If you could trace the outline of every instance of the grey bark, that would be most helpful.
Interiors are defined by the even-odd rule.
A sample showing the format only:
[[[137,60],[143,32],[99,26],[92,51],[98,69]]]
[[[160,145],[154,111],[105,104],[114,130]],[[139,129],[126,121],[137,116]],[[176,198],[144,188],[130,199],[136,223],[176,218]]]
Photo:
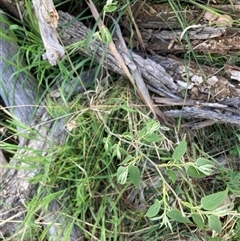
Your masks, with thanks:
[[[18,48],[12,37],[12,41],[13,42],[9,43],[1,39],[1,53],[0,66],[1,74],[0,91],[0,95],[4,101],[6,105],[14,116],[18,118],[20,122],[30,125],[33,115],[35,106],[37,102],[38,97],[37,92],[32,90],[38,90],[36,81],[30,81],[34,78],[27,73],[21,72],[17,73],[19,70],[12,64],[15,64],[20,67],[20,64],[15,60],[19,57],[16,56]],[[2,23],[4,22],[1,20],[0,25],[1,30],[8,27]],[[0,17],[3,21],[3,14]],[[9,63],[6,62],[9,61]]]
[[[193,99],[198,103],[195,107],[201,109],[201,115],[195,115],[197,119],[206,119],[236,126],[240,126],[240,123],[231,120],[234,119],[238,120],[239,116],[238,112],[240,107],[240,102],[238,98],[240,93],[239,82],[240,71],[238,67],[234,66],[230,67],[226,65],[224,70],[228,74],[228,78],[224,77],[224,73],[218,69],[201,65],[200,67],[192,62],[187,66],[182,60],[171,57],[165,57],[157,55],[150,56],[148,59],[143,59],[140,55],[133,52],[132,57],[141,71],[142,76],[152,92],[163,97],[172,98],[173,104],[176,99],[180,99],[182,102]],[[61,38],[65,45],[76,43],[82,41],[87,47],[81,47],[77,50],[79,54],[93,57],[95,61],[101,64],[107,69],[109,69],[125,77],[125,75],[113,56],[108,51],[108,47],[96,39],[90,43],[86,43],[87,36],[91,30],[89,29],[70,15],[59,11],[59,26],[58,30],[61,34]],[[217,107],[208,109],[203,103],[219,103],[220,101],[226,103],[227,110]],[[169,111],[164,114],[177,118],[181,116],[183,112],[175,111],[172,116]],[[0,0],[6,2],[11,0]],[[237,4],[238,0],[233,3]],[[122,49],[118,49],[120,53]],[[225,116],[227,111],[227,119]],[[174,111],[173,106],[171,111]],[[164,102],[160,104],[164,105]]]
[[[16,68],[6,64],[6,59],[11,59],[17,51],[17,47],[15,43],[10,44],[1,39],[1,49],[3,57],[0,61],[0,68],[3,72],[1,80],[0,93],[7,106],[11,107],[11,113],[23,123],[27,126],[35,126],[31,129],[35,134],[34,138],[28,139],[20,137],[20,146],[31,147],[31,150],[20,150],[11,160],[11,165],[17,165],[24,168],[14,169],[10,169],[4,173],[0,186],[0,235],[5,236],[13,236],[8,240],[13,240],[14,234],[19,226],[18,221],[23,219],[27,211],[25,204],[34,194],[35,187],[27,180],[38,173],[38,168],[30,171],[25,168],[28,164],[21,161],[22,155],[36,158],[36,153],[42,156],[46,155],[53,145],[60,145],[64,143],[66,137],[66,133],[63,127],[67,120],[56,121],[50,116],[44,108],[36,108],[36,104],[40,104],[39,93],[35,92],[37,84],[33,77],[25,73],[20,73],[17,75],[13,75],[17,70]],[[145,59],[138,54],[132,52],[133,61],[137,64],[145,81],[148,85],[150,90],[156,94],[164,98],[155,104],[175,106],[177,101],[179,106],[185,106],[181,111],[178,109],[164,112],[169,116],[177,117],[182,116],[187,118],[200,119],[206,119],[216,122],[231,124],[236,126],[240,126],[240,116],[239,112],[240,104],[239,97],[240,93],[239,84],[239,69],[235,68],[227,68],[228,78],[224,77],[217,69],[201,65],[201,69],[192,62],[187,67],[182,60],[155,55]],[[65,45],[76,43],[82,41],[85,43],[89,33],[91,30],[68,14],[59,11],[59,26],[58,30]],[[79,47],[78,54],[94,57],[95,61],[104,66],[104,67],[124,76],[124,73],[112,55],[108,52],[108,48],[99,41],[95,40],[90,43],[87,43],[88,47]],[[81,232],[78,228],[77,231],[73,231],[72,240],[75,240],[81,236]],[[60,209],[56,201],[52,206],[56,210]],[[56,228],[48,235],[56,236]],[[26,134],[30,130],[20,128]],[[14,7],[14,13],[18,16],[18,11]],[[5,0],[2,2],[9,2],[9,0]],[[13,6],[15,2],[10,1]],[[121,49],[117,50],[122,54]],[[8,51],[2,49],[9,49]]]
[[[16,54],[18,50],[17,44],[14,40],[10,43],[0,37],[0,53],[1,51],[0,66],[1,75],[0,84],[0,94],[13,117],[23,124],[18,127],[19,139],[19,149],[10,162],[11,166],[4,164],[3,174],[1,171],[0,194],[0,239],[9,240],[19,240],[21,236],[18,236],[16,231],[21,227],[21,222],[27,214],[26,202],[33,196],[37,189],[37,185],[33,185],[29,180],[41,171],[42,165],[37,162],[38,157],[48,156],[54,160],[54,156],[51,156],[51,148],[56,145],[64,145],[67,136],[67,132],[64,127],[68,119],[54,120],[44,107],[44,101],[40,101],[39,97],[42,93],[38,87],[37,82],[32,76],[24,72],[20,72],[22,63],[19,63]],[[67,215],[48,215],[48,222],[52,222],[52,226],[49,230],[48,235],[49,240],[64,240],[65,234],[65,230],[70,221]],[[70,240],[81,240],[83,237],[80,228],[75,225],[71,234]],[[48,211],[51,213],[57,212],[62,208],[56,200],[50,204]],[[1,17],[0,27],[2,31],[8,28],[5,23],[6,17],[1,13]],[[30,163],[27,162],[28,159],[35,160],[35,167]],[[0,150],[4,144],[0,142]]]
[[[47,59],[51,65],[56,65],[59,60],[64,56],[65,52],[64,47],[59,44],[57,35],[56,28],[58,24],[58,14],[56,10],[52,1],[53,0],[32,0],[33,4],[35,12],[35,13],[37,17],[39,28],[44,45],[46,51],[43,55],[43,59]]]
[[[240,87],[239,82],[240,71],[238,67],[233,67],[225,66],[225,70],[228,74],[228,78],[224,77],[223,73],[219,69],[201,65],[200,66],[191,61],[187,66],[183,60],[172,57],[165,57],[157,55],[150,56],[146,59],[132,51],[132,58],[140,70],[145,82],[148,84],[150,90],[160,96],[165,97],[169,104],[171,101],[175,107],[174,101],[179,100],[182,102],[182,106],[187,106],[188,100],[194,99],[195,103],[195,110],[200,109],[201,115],[191,115],[191,118],[195,118],[201,120],[207,119],[216,122],[240,126],[240,117],[239,113],[240,105]],[[78,53],[82,55],[90,56],[105,67],[123,76],[126,76],[119,65],[103,43],[96,39],[89,43],[85,42],[91,30],[83,24],[67,13],[59,11],[59,30],[62,40],[65,45],[81,42],[89,47],[85,48],[79,48]],[[168,111],[164,112],[167,116],[176,118],[183,117],[189,117],[187,113],[184,115],[184,107],[182,111],[175,110],[172,107],[172,112]],[[215,105],[213,107],[205,105],[208,103],[215,103],[224,104],[225,108]],[[118,48],[119,54],[123,54],[120,48]],[[167,104],[163,100],[161,105]],[[169,97],[172,100],[169,102]]]

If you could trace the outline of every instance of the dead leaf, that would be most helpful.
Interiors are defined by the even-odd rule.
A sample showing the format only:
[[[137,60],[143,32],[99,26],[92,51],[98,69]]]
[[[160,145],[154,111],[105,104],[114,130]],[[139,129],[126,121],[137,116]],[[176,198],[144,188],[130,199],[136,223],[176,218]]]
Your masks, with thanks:
[[[78,127],[76,120],[70,120],[66,125],[66,127],[68,131],[72,131],[74,129]]]

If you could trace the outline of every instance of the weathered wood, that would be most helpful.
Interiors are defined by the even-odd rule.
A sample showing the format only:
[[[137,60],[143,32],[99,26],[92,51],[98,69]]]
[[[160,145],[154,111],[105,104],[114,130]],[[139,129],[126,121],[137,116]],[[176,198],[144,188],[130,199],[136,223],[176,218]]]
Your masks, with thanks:
[[[226,113],[220,113],[215,112],[210,109],[209,110],[203,109],[196,107],[185,107],[181,110],[172,110],[164,112],[168,115],[168,116],[177,118],[180,117],[192,120],[200,120],[204,119],[209,120],[209,119],[213,122],[209,124],[217,123],[224,124],[226,124],[227,123],[231,125],[240,126],[240,115],[235,115],[230,111]],[[200,127],[198,123],[195,123],[195,125],[188,126],[195,129]]]
[[[20,70],[20,63],[17,62],[17,55],[18,47],[15,41],[14,36],[8,36],[9,33],[6,32],[7,25],[8,21],[2,12],[0,12],[0,27],[2,34],[6,35],[11,43],[7,42],[2,38],[0,38],[1,53],[0,64],[1,76],[0,95],[5,103],[5,104],[9,109],[13,116],[17,117],[19,121],[29,126],[32,121],[34,110],[39,102],[38,94],[38,90],[41,91],[38,87],[37,82],[33,81],[33,76]]]
[[[231,77],[227,78],[217,69],[204,66],[200,67],[192,63],[188,66],[181,60],[171,57],[163,57],[158,55],[150,56],[146,59],[136,53],[132,53],[133,60],[139,69],[144,80],[149,86],[150,90],[159,96],[163,97],[159,103],[155,98],[157,104],[166,105],[164,104],[169,103],[175,106],[177,102],[185,106],[189,104],[188,108],[184,106],[183,111],[173,109],[164,113],[169,116],[177,117],[181,116],[194,119],[207,119],[212,121],[240,126],[239,108],[240,108],[239,98],[240,94],[239,80],[240,72],[237,68],[227,68],[227,72]],[[66,122],[63,118],[60,122],[54,121],[44,108],[36,108],[37,93],[35,92],[36,82],[32,77],[23,73],[19,73],[17,77],[12,75],[17,69],[11,66],[6,67],[6,63],[1,57],[0,69],[5,69],[5,75],[1,81],[0,92],[7,106],[17,106],[11,109],[13,115],[28,126],[33,126],[32,130],[35,134],[35,139],[20,138],[20,145],[32,148],[29,150],[20,150],[11,161],[11,165],[18,165],[19,169],[10,169],[6,172],[3,180],[0,184],[0,229],[3,235],[13,236],[19,225],[17,221],[23,219],[27,210],[24,203],[34,194],[35,187],[29,183],[28,179],[34,176],[41,168],[41,164],[37,169],[27,170],[28,164],[23,162],[19,163],[23,155],[28,156],[34,159],[38,155],[42,156],[46,155],[53,145],[64,143],[66,135],[63,127]],[[62,40],[67,45],[81,41],[86,42],[88,35],[91,30],[86,27],[69,14],[59,11],[59,21],[60,25],[58,29],[61,33]],[[79,54],[93,57],[98,62],[106,68],[111,70],[125,77],[125,75],[121,68],[112,55],[108,52],[108,48],[98,40],[93,40],[86,48],[83,47],[78,49]],[[11,49],[2,53],[7,60],[17,52],[17,47],[1,40],[2,49]],[[18,94],[20,96],[27,96],[24,98],[17,98]],[[123,54],[120,48],[118,50],[120,54]],[[14,88],[15,92],[11,92]]]
[[[6,159],[1,149],[0,150],[0,178],[2,176],[5,170],[4,167],[7,163]]]
[[[223,73],[218,70],[218,69],[205,66],[201,66],[191,63],[191,66],[187,66],[182,60],[157,55],[151,56],[147,59],[145,59],[136,53],[132,53],[133,60],[137,65],[141,71],[141,74],[148,85],[150,90],[159,95],[165,97],[172,97],[174,103],[174,99],[189,100],[193,99],[202,102],[218,103],[220,101],[224,101],[238,97],[240,92],[238,83],[235,80],[239,81],[240,71],[233,66],[232,68],[226,67],[226,72],[229,74],[230,78],[223,77]],[[81,23],[77,21],[73,17],[66,13],[59,11],[60,18],[58,31],[61,31],[61,38],[65,45],[67,45],[81,41],[85,42],[91,30],[86,27]],[[102,64],[105,68],[109,69],[125,77],[125,74],[113,56],[108,52],[108,48],[97,40],[95,40],[88,44],[88,48],[79,48],[78,51],[81,55],[91,56],[98,62]],[[219,120],[224,112],[223,108],[216,108],[211,110],[213,115],[206,115],[209,119],[216,114],[219,114]],[[238,103],[233,106],[237,111],[240,108]],[[233,113],[233,117],[238,119],[238,113]],[[203,105],[201,105],[202,111],[207,110]],[[227,106],[228,108],[232,107],[231,101]],[[223,123],[228,123],[228,121],[225,117]],[[119,52],[124,56],[124,54],[119,47]],[[230,114],[229,119],[230,124],[232,116]]]
[[[54,160],[54,156],[51,155],[51,149],[56,145],[62,145],[65,143],[67,132],[64,127],[67,121],[66,117],[60,120],[56,120],[49,114],[44,106],[44,101],[40,102],[38,96],[42,94],[35,79],[27,73],[21,71],[21,63],[17,62],[16,54],[18,50],[17,44],[12,36],[8,36],[8,40],[12,43],[6,41],[0,37],[0,50],[1,54],[0,63],[0,70],[2,74],[0,81],[0,94],[13,117],[21,122],[21,128],[18,128],[19,134],[19,149],[11,160],[9,165],[4,164],[4,173],[1,173],[0,192],[0,238],[3,237],[5,241],[9,236],[9,240],[20,240],[15,232],[19,228],[27,212],[26,202],[35,194],[37,185],[32,185],[29,179],[40,173],[43,167],[41,163],[38,162],[39,158],[44,158]],[[67,226],[70,222],[67,215],[54,216],[48,216],[48,220],[53,224],[48,233],[50,240],[57,240],[55,237],[60,237],[58,240],[64,240],[65,232]],[[71,236],[69,240],[79,240],[83,236],[78,226],[74,226]],[[54,200],[49,206],[49,212],[55,213],[56,210],[60,210],[60,205]],[[1,13],[0,29],[4,32],[8,27],[2,22],[7,22],[6,17]],[[33,161],[35,165],[28,163],[28,160]],[[58,226],[64,224],[63,228],[59,229]],[[0,142],[0,150],[4,144]]]
[[[37,18],[40,31],[46,52],[46,53],[43,54],[43,59],[47,59],[51,65],[56,65],[59,60],[64,56],[65,52],[64,47],[59,44],[58,40],[58,36],[56,30],[56,28],[58,24],[58,14],[56,10],[52,1],[53,0],[32,0],[34,8]]]
[[[232,17],[236,20],[240,9],[238,4],[226,5],[216,4],[212,5],[209,1],[207,4],[213,11],[219,9],[224,10],[224,14],[216,14],[214,15],[210,12],[204,11],[204,9],[190,4],[187,9],[185,6],[179,8],[177,11],[179,15],[176,14],[176,8],[174,11],[169,4],[155,4],[151,5],[146,3],[137,3],[133,5],[132,10],[133,12],[144,43],[144,47],[147,51],[151,50],[161,55],[181,53],[185,53],[190,48],[197,52],[203,53],[234,54],[239,51],[239,42],[240,36],[238,31],[232,31],[231,27],[234,21]],[[126,41],[133,36],[128,30],[129,23],[126,17],[123,23]],[[140,44],[138,37],[135,33],[131,42],[131,46],[138,48]],[[185,27],[178,21],[180,15],[184,16],[184,21],[191,26]]]
[[[238,69],[233,67],[228,69],[229,78],[224,77],[223,72],[219,71],[219,69],[201,65],[200,66],[192,62],[187,67],[183,60],[172,57],[165,57],[157,55],[150,56],[146,59],[137,54],[132,51],[132,58],[140,70],[145,82],[149,85],[150,90],[163,97],[172,98],[173,103],[175,99],[185,101],[192,99],[198,101],[196,107],[201,107],[201,112],[207,110],[206,115],[199,115],[198,118],[220,120],[218,122],[240,126],[240,122],[236,121],[232,121],[232,119],[239,120],[239,116],[238,112],[240,107],[240,103],[236,101],[240,94],[240,85],[233,79],[237,79],[240,73]],[[61,38],[65,45],[75,43],[81,41],[85,42],[91,30],[89,29],[80,22],[76,21],[72,16],[67,13],[59,11],[59,31],[61,31]],[[78,53],[82,55],[90,56],[100,63],[106,68],[111,70],[125,77],[125,75],[115,59],[107,50],[107,47],[102,48],[103,44],[98,40],[94,39],[91,43],[88,44],[88,48],[79,48]],[[236,111],[231,111],[229,115],[223,117],[225,109],[216,107],[209,110],[209,107],[204,106],[204,103],[220,103],[220,102],[225,104],[228,110],[233,107]],[[167,115],[177,117],[181,116],[180,112],[174,112],[180,115],[172,115],[168,112],[166,112]],[[235,103],[233,106],[231,101],[229,102],[226,100],[231,100],[235,98]],[[121,48],[117,48],[121,55],[123,54]]]

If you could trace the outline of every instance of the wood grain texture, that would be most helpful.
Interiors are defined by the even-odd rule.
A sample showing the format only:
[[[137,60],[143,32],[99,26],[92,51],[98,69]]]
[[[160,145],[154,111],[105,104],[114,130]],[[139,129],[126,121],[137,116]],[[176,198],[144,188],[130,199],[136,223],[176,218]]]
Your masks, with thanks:
[[[34,8],[37,18],[40,31],[41,35],[44,45],[46,51],[47,52],[43,54],[43,59],[47,59],[51,65],[56,65],[60,59],[64,56],[65,52],[64,47],[59,44],[57,30],[56,32],[56,28],[58,24],[58,14],[56,10],[52,1],[53,0],[32,0]]]
[[[142,76],[149,89],[156,94],[166,98],[172,98],[172,103],[176,100],[186,101],[186,106],[189,99],[193,99],[197,103],[194,107],[202,112],[200,116],[195,115],[198,120],[205,119],[213,120],[222,123],[240,126],[239,117],[240,103],[239,99],[240,93],[240,86],[235,80],[239,78],[240,74],[239,68],[226,66],[228,78],[219,69],[203,65],[199,65],[191,61],[187,66],[184,61],[173,56],[166,57],[158,55],[149,55],[147,59],[138,54],[130,50],[132,59],[139,69]],[[59,32],[61,32],[61,39],[65,45],[76,43],[80,41],[85,41],[90,31],[83,23],[79,22],[67,13],[59,11]],[[89,44],[88,48],[80,48],[77,50],[79,54],[92,57],[106,68],[119,74],[125,77],[127,77],[112,54],[108,50],[107,46],[103,45],[99,40],[96,39]],[[204,103],[225,103],[225,109],[216,106],[212,107],[204,105]],[[165,112],[167,116],[178,118],[181,116],[181,112],[173,109],[174,115],[169,112]],[[117,48],[120,54],[122,53],[121,46],[116,43]],[[229,100],[234,100],[234,102],[228,101]],[[190,118],[194,118],[193,114]],[[160,104],[165,105],[164,102]],[[206,114],[203,115],[204,110]],[[66,24],[70,22],[72,24]]]
[[[1,55],[5,58],[0,58],[0,69],[3,73],[0,88],[0,94],[7,106],[9,106],[12,114],[28,127],[33,126],[34,138],[20,138],[20,146],[29,147],[30,151],[25,149],[18,152],[11,160],[11,164],[19,167],[18,169],[12,168],[7,170],[2,178],[0,185],[0,234],[7,237],[13,235],[21,223],[27,211],[25,203],[35,194],[36,187],[29,182],[29,178],[35,176],[41,169],[41,165],[29,170],[30,166],[25,162],[21,162],[23,156],[27,156],[33,160],[46,155],[53,145],[60,145],[64,144],[67,134],[64,130],[64,126],[67,120],[55,121],[47,112],[45,108],[36,108],[36,104],[45,103],[40,101],[38,97],[36,80],[30,75],[25,73],[21,73],[13,78],[13,75],[17,70],[14,66],[8,65],[4,59],[11,59],[17,53],[17,46],[15,42],[9,43],[1,39],[0,45]],[[216,122],[240,126],[240,101],[239,68],[232,66],[226,66],[226,71],[225,75],[217,69],[212,67],[201,65],[200,67],[191,61],[187,66],[181,59],[178,59],[173,56],[165,57],[158,55],[152,55],[145,58],[139,53],[130,51],[132,59],[139,70],[143,79],[151,92],[158,96],[162,97],[161,102],[156,101],[156,105],[170,105],[173,109],[165,112],[166,115],[176,118],[182,117],[199,121],[207,119],[211,122]],[[77,42],[86,40],[91,30],[78,21],[72,16],[67,13],[58,11],[59,18],[58,31],[61,35],[61,38],[65,45],[69,45]],[[103,67],[126,77],[124,72],[106,46],[96,39],[89,44],[88,48],[81,47],[77,50],[80,55],[90,56]],[[53,64],[59,60],[59,53],[54,48],[49,52]],[[42,18],[46,20],[46,25],[48,26],[47,35],[51,35],[55,26],[50,23],[45,14]],[[79,236],[81,232],[79,229],[72,234],[72,240]],[[176,102],[181,103],[183,110],[175,109]],[[58,210],[59,206],[55,202],[52,206],[54,210]],[[122,52],[120,46],[116,43],[119,53]],[[54,46],[58,40],[56,38],[53,44]],[[1,24],[1,29],[7,27]],[[53,52],[53,60],[51,57],[52,50]],[[29,129],[25,128],[26,134]]]
[[[42,95],[42,91],[38,86],[36,79],[28,73],[20,71],[24,63],[17,62],[19,58],[14,58],[18,50],[17,44],[12,36],[12,41],[10,42],[0,38],[0,71],[2,74],[0,81],[0,94],[13,117],[23,124],[18,129],[19,149],[10,161],[10,165],[4,165],[4,169],[1,173],[0,192],[0,238],[4,237],[4,240],[20,240],[22,233],[15,231],[21,230],[22,222],[28,211],[26,204],[37,191],[37,184],[32,184],[30,179],[39,174],[44,167],[38,160],[45,158],[50,162],[54,161],[55,156],[50,154],[53,147],[57,145],[62,145],[66,142],[67,132],[64,127],[67,122],[68,118],[62,118],[56,120],[48,113],[44,100],[40,101],[38,97]],[[57,240],[65,240],[65,230],[72,220],[66,215],[45,215],[48,219],[44,221],[53,223],[50,230],[49,228],[48,234],[49,240],[56,240],[56,236],[61,238]],[[70,241],[81,240],[82,236],[81,230],[78,226],[74,225],[73,230],[70,236]],[[55,199],[49,206],[48,213],[60,213],[61,206]],[[8,31],[9,26],[0,21],[0,27],[2,31]],[[1,13],[0,19],[6,18],[5,14]],[[0,142],[0,149],[3,148],[2,142]],[[60,225],[64,228],[59,229]]]

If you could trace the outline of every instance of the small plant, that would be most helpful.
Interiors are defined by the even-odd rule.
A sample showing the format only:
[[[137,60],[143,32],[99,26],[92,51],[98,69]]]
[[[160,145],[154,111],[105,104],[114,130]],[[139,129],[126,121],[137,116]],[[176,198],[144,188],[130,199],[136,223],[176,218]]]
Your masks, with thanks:
[[[165,163],[161,164],[155,164],[149,158],[149,162],[154,165],[156,172],[159,177],[159,181],[155,188],[157,189],[158,196],[150,206],[146,212],[145,216],[149,218],[153,221],[160,221],[161,226],[166,226],[170,228],[173,233],[174,229],[174,222],[181,223],[187,225],[195,225],[200,230],[206,228],[211,230],[216,233],[221,234],[223,228],[222,219],[224,217],[234,218],[240,216],[233,210],[234,206],[230,198],[230,193],[228,188],[222,191],[215,192],[211,194],[202,193],[202,198],[196,195],[191,179],[203,179],[213,174],[216,170],[216,166],[213,161],[200,157],[194,162],[187,162],[183,159],[187,149],[187,144],[184,138],[175,149],[170,159]],[[117,172],[117,179],[120,184],[125,184],[129,178],[135,187],[140,188],[140,175],[144,170],[139,170],[141,159],[137,151],[135,156],[127,155],[120,165]],[[155,133],[160,130],[160,125],[156,122],[150,121],[147,125],[139,131],[139,134],[136,139],[131,133],[124,133],[120,136],[131,142],[132,148],[136,148],[136,142],[141,147],[149,143],[155,144],[162,141],[163,137]],[[126,154],[126,151],[121,148],[114,148],[114,153],[117,155],[117,152]],[[121,160],[121,153],[117,157]],[[186,190],[193,190],[191,191],[186,192]]]
[[[74,97],[65,97],[63,85],[78,77],[80,72],[92,66],[93,60],[76,54],[79,47],[87,50],[90,42],[97,38],[101,39],[103,43],[108,43],[113,39],[108,27],[104,27],[97,33],[91,32],[87,39],[65,47],[69,56],[55,67],[50,66],[41,56],[44,51],[37,24],[32,11],[30,1],[26,1],[28,14],[31,20],[24,28],[17,25],[10,25],[9,30],[15,32],[20,45],[19,51],[15,57],[24,55],[27,65],[19,71],[31,72],[38,81],[40,87],[44,87],[47,94],[52,92],[50,83],[61,83],[60,101],[47,100],[46,107],[53,118],[60,119],[67,115],[72,117],[66,126],[69,136],[65,146],[56,146],[48,156],[40,155],[35,159],[25,156],[20,160],[27,163],[33,168],[41,169],[40,173],[30,181],[40,184],[35,196],[27,203],[28,215],[22,224],[23,229],[18,232],[23,240],[46,240],[47,231],[42,229],[47,225],[41,221],[53,211],[47,209],[54,199],[61,204],[61,214],[71,216],[71,221],[67,226],[64,239],[68,240],[74,224],[80,226],[87,240],[147,240],[151,241],[162,240],[176,240],[180,239],[222,241],[229,240],[240,241],[240,172],[230,162],[228,167],[222,166],[215,160],[219,153],[230,154],[231,158],[240,158],[240,136],[237,130],[218,125],[194,131],[183,129],[168,128],[151,118],[143,107],[129,83],[121,78],[115,79],[113,84],[104,85],[100,80],[96,81],[96,89]],[[134,1],[114,1],[108,0],[104,5],[101,17],[105,24],[107,15],[121,8],[121,16]],[[207,63],[220,62],[216,59],[212,60],[210,55],[197,55],[193,50],[190,39],[186,39],[191,55],[187,53],[185,58],[198,59]],[[188,27],[181,10],[180,1],[168,0],[184,30]],[[12,155],[18,150],[18,145],[8,143],[3,137],[0,147]],[[15,127],[22,125],[15,120],[4,125],[15,137],[16,133]],[[75,8],[75,2],[68,0],[64,3],[71,4],[71,9]],[[2,32],[0,35],[5,38],[10,37]],[[193,151],[191,146],[200,146]],[[35,135],[27,133],[29,138]],[[60,5],[65,2],[57,1]],[[130,32],[134,33],[133,27]]]

